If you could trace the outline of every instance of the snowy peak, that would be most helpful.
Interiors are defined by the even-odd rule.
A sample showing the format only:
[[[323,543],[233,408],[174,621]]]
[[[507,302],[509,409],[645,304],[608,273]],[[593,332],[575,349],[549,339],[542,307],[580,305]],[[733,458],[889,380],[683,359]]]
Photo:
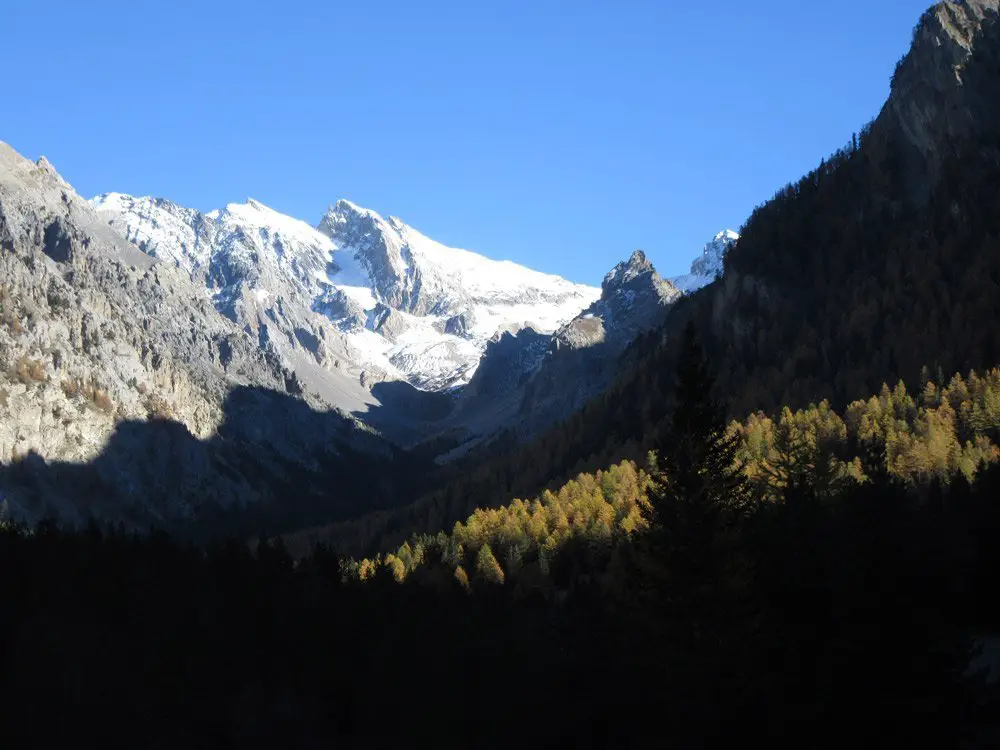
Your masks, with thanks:
[[[710,242],[706,243],[701,254],[692,262],[689,274],[676,277],[671,280],[676,287],[685,293],[691,293],[709,284],[722,274],[725,256],[739,239],[739,234],[731,230],[727,229],[716,234]]]
[[[417,314],[424,314],[431,311],[417,299],[420,282],[415,269],[410,267],[402,239],[397,230],[376,213],[342,199],[328,209],[317,229],[342,250],[341,256],[348,261],[355,261],[354,269],[369,285],[379,301],[393,308]]]
[[[544,304],[582,308],[597,296],[595,289],[567,281],[557,276],[541,273],[508,261],[496,261],[470,251],[446,246],[434,241],[395,217],[386,218],[343,199],[330,208],[318,228],[336,243],[343,253],[351,255],[368,270],[376,297],[387,305],[417,315],[442,314],[460,314],[477,305],[503,305],[507,306]],[[557,320],[539,321],[544,328],[555,328]]]
[[[263,235],[281,236],[297,247],[314,247],[333,250],[327,238],[307,223],[281,213],[252,198],[243,203],[229,203],[223,210],[210,212],[205,217],[222,224],[238,225],[244,229],[256,230]]]
[[[162,199],[108,193],[93,200],[92,205],[111,226],[150,255],[183,269],[204,287],[218,310],[242,327],[291,369],[301,368],[301,363],[357,378],[367,388],[382,380],[402,379],[424,389],[444,389],[468,382],[489,339],[499,330],[518,330],[527,326],[551,333],[599,296],[597,289],[437,243],[394,217],[389,219],[344,199],[332,205],[316,228],[272,209],[253,198],[205,214]]]
[[[164,199],[148,197],[138,198],[119,193],[106,193],[91,200],[91,205],[99,214],[108,218],[113,227],[147,254],[162,261],[191,273],[209,262],[209,245],[205,240],[208,228],[206,217],[196,210],[186,208]],[[127,215],[128,221],[118,220]]]
[[[381,219],[382,217],[374,211],[361,206],[349,200],[341,198],[329,207],[326,216],[340,219],[344,221],[348,221],[353,217],[369,217],[373,219]]]
[[[691,265],[691,274],[714,277],[721,274],[723,269],[723,261],[726,254],[739,238],[738,234],[731,230],[725,230],[714,236],[713,240],[706,244],[700,257],[696,258]]]

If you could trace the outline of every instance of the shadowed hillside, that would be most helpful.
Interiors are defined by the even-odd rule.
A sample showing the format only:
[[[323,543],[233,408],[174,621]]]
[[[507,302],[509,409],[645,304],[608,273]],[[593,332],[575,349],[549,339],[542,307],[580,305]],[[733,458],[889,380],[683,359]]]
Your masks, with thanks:
[[[348,518],[391,505],[432,477],[425,465],[336,412],[316,412],[298,398],[266,389],[244,387],[232,390],[224,401],[224,418],[214,437],[199,441],[182,424],[164,419],[119,422],[102,453],[89,464],[48,462],[32,453],[0,470],[0,481],[9,513],[37,518],[48,515],[79,524],[88,517],[141,529],[153,525],[204,536],[220,532],[273,533],[325,521]]]

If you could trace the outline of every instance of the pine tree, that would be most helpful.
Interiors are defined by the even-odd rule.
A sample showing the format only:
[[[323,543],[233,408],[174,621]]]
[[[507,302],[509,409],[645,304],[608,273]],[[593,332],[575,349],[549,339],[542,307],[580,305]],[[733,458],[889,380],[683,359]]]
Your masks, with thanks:
[[[650,524],[653,534],[674,549],[689,535],[713,534],[739,526],[752,510],[754,503],[748,482],[737,462],[740,436],[727,432],[725,405],[713,398],[714,381],[698,340],[694,326],[689,323],[685,330],[676,376],[676,401],[670,426],[661,446],[661,456],[651,497]]]
[[[741,709],[742,701],[736,697],[750,670],[740,664],[751,633],[753,618],[749,605],[749,568],[742,550],[740,532],[755,505],[749,484],[737,461],[739,437],[727,431],[725,406],[712,397],[713,380],[693,326],[686,327],[676,374],[676,402],[657,466],[651,467],[653,482],[646,514],[650,529],[636,544],[637,590],[632,605],[643,658],[655,673],[670,673],[672,682],[653,702],[676,704],[681,715],[673,717],[682,736],[686,726],[696,733],[701,711],[720,715]]]

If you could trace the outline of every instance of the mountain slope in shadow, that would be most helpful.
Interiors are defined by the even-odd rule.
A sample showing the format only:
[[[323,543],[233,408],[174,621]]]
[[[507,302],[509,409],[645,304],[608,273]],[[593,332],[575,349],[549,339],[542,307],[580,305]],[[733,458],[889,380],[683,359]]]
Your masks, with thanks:
[[[90,463],[47,462],[35,453],[0,469],[0,485],[8,514],[29,520],[52,516],[66,523],[81,524],[91,517],[135,528],[163,527],[190,534],[275,532],[358,515],[395,504],[431,477],[424,464],[336,411],[318,412],[293,396],[261,388],[241,387],[232,390],[224,402],[224,420],[211,439],[199,440],[177,421],[120,421],[102,453]]]

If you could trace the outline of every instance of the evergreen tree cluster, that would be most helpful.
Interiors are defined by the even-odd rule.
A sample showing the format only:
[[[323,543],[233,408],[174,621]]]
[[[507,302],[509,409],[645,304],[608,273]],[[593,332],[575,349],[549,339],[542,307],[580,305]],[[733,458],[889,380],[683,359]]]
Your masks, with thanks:
[[[892,389],[884,383],[877,396],[850,403],[841,416],[825,401],[794,411],[785,406],[774,419],[759,411],[740,422],[732,422],[717,440],[727,443],[726,461],[741,468],[755,497],[775,503],[790,489],[806,485],[820,498],[832,497],[845,488],[885,475],[925,494],[932,482],[947,484],[958,475],[971,482],[982,467],[1000,460],[1000,369],[936,379],[924,368],[920,393],[914,397],[901,380]],[[662,464],[653,450],[643,466],[629,458],[602,470],[582,473],[555,490],[545,490],[530,501],[518,499],[504,506],[475,508],[463,521],[456,522],[451,533],[416,533],[384,557],[376,555],[348,565],[346,575],[366,579],[383,561],[392,565],[400,581],[428,559],[440,559],[470,575],[478,550],[487,544],[508,576],[508,560],[517,571],[535,581],[540,570],[547,578],[552,552],[574,538],[584,538],[596,557],[611,558],[604,548],[621,535],[647,527],[641,513],[658,478],[674,485],[691,486],[698,478],[686,475],[686,467],[697,465],[696,458],[664,445],[665,456],[673,456],[674,468]]]

